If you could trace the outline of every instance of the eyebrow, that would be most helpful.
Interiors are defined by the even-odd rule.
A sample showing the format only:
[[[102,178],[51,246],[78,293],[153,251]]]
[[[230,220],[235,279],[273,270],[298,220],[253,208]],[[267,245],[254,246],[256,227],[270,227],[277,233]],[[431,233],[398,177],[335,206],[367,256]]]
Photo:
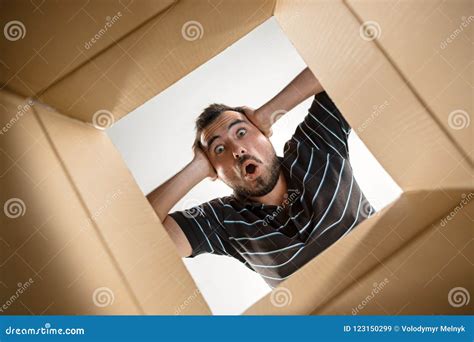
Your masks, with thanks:
[[[235,125],[242,123],[245,123],[245,121],[241,119],[238,119],[231,122],[227,128],[228,131]],[[220,136],[219,135],[215,135],[208,141],[207,146],[208,144],[207,150],[209,151],[212,144],[216,139],[220,138]]]

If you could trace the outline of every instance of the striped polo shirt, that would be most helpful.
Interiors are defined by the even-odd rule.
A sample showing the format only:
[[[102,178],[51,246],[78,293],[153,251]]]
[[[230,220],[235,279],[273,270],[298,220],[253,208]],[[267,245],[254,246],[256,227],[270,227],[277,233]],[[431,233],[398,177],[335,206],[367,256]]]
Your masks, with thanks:
[[[375,211],[362,192],[355,179],[349,159],[348,138],[351,128],[326,92],[316,94],[308,113],[285,145],[283,157],[278,157],[281,163],[281,169],[286,179],[288,190],[283,203],[278,206],[251,202],[233,195],[214,199],[184,211],[176,211],[170,214],[182,229],[192,248],[191,258],[203,253],[209,253],[234,257],[259,274],[273,288],[335,242],[355,228],[360,222],[372,215]]]

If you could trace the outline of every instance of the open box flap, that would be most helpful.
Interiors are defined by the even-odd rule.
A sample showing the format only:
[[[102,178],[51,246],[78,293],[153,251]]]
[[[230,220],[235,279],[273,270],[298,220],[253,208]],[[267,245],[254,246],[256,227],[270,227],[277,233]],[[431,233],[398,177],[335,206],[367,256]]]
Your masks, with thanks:
[[[105,109],[113,113],[115,121],[126,115],[216,55],[270,17],[274,6],[274,0],[246,0],[242,1],[179,1],[168,10],[153,19],[90,61],[44,92],[40,100],[58,109],[63,114],[89,122],[96,111]],[[160,115],[169,115],[172,113],[160,113]]]
[[[20,158],[18,164],[23,171],[16,175],[16,180],[5,176],[5,189],[2,193],[2,204],[12,197],[19,198],[25,203],[26,213],[21,222],[9,219],[2,215],[8,225],[22,225],[22,238],[19,230],[7,229],[10,234],[4,237],[9,248],[4,257],[2,271],[8,273],[8,278],[2,274],[2,279],[15,279],[26,267],[13,271],[10,266],[15,259],[6,259],[16,254],[14,241],[19,241],[20,253],[27,264],[35,260],[33,268],[47,271],[47,282],[37,281],[43,287],[53,280],[55,292],[46,297],[58,306],[50,308],[56,313],[68,313],[62,305],[66,291],[81,290],[80,298],[91,298],[95,288],[108,287],[114,295],[115,305],[104,309],[94,305],[92,301],[71,304],[71,313],[158,314],[210,314],[209,309],[179,256],[175,247],[106,134],[84,123],[54,112],[39,104],[34,104],[8,132],[0,137],[2,152],[9,154],[7,167],[15,167],[14,161]],[[25,101],[2,90],[1,95],[4,116],[14,113]],[[41,307],[33,296],[28,304],[32,308]],[[36,230],[40,227],[47,237],[44,242]],[[62,262],[70,265],[67,271],[63,269]],[[26,174],[27,183],[19,177]],[[12,177],[17,173],[5,172]],[[50,253],[51,263],[46,259]]]
[[[53,84],[68,76],[68,74],[77,69],[94,57],[110,47],[135,30],[145,22],[166,11],[177,0],[152,0],[132,1],[128,0],[88,1],[35,1],[20,0],[16,1],[1,1],[0,6],[0,22],[5,38],[0,39],[0,49],[2,53],[0,67],[0,83],[12,91],[25,97],[37,95]]]
[[[472,191],[461,196],[463,199],[452,211],[416,236],[395,253],[385,259],[383,263],[356,280],[341,292],[323,305],[318,307],[310,314],[327,315],[339,314],[350,315],[418,315],[422,314],[433,315],[469,315],[474,311],[474,303],[466,300],[466,305],[462,305],[463,296],[474,291],[473,267],[474,263],[474,233],[473,227],[474,201],[474,195]]]
[[[464,153],[469,156],[470,161],[474,161],[473,128],[470,119],[474,109],[473,102],[466,100],[472,97],[474,68],[472,45],[473,30],[470,24],[473,20],[471,0],[461,0],[444,2],[428,1],[401,1],[388,4],[382,1],[348,0],[346,4],[360,22],[365,22],[367,27],[377,30],[379,45],[386,52],[386,56],[403,77],[406,82],[414,88],[421,102],[433,114],[433,118],[455,144],[464,149]]]
[[[120,313],[137,314],[144,313],[110,254],[106,250],[90,220],[91,214],[83,204],[68,173],[32,107],[25,100],[0,90],[0,117],[3,123],[17,113],[18,121],[11,121],[7,131],[0,135],[0,201],[2,205],[0,244],[0,297],[8,307],[3,306],[4,314],[114,314]],[[12,300],[18,288],[28,286],[17,300]],[[57,115],[62,121],[71,119]]]
[[[361,37],[362,22],[351,13],[351,8],[341,1],[316,1],[298,2],[283,0],[277,2],[275,15],[283,30],[307,64],[315,74],[352,127],[374,155],[403,190],[408,190],[449,187],[465,187],[472,186],[472,161],[468,157],[473,147],[472,130],[474,124],[463,128],[471,138],[460,138],[456,140],[448,132],[448,122],[441,122],[438,117],[418,93],[417,85],[406,84],[406,79],[393,60],[387,58],[387,54],[377,40],[368,40]],[[471,96],[460,96],[458,106],[471,106]],[[417,51],[404,51],[409,58],[422,59]],[[453,74],[452,70],[438,70],[434,65],[431,72]],[[465,54],[472,55],[468,43],[462,48]],[[405,12],[410,11],[410,6],[405,6]]]
[[[386,260],[394,255],[404,248],[432,225],[440,223],[442,218],[447,215],[452,208],[459,204],[464,197],[471,192],[467,189],[453,189],[438,191],[413,191],[402,194],[399,199],[356,227],[354,231],[338,241],[314,259],[301,268],[272,292],[247,310],[244,314],[309,314],[319,309],[352,286],[369,273],[384,267]],[[278,296],[284,292],[291,297],[291,302],[287,300],[286,305],[279,305]],[[472,230],[465,224],[459,228],[465,230],[463,234],[472,236]],[[468,213],[473,213],[472,203],[469,208]],[[430,245],[430,248],[440,248],[435,245]]]
[[[105,133],[81,122],[72,120],[64,116],[46,112],[41,106],[36,109],[54,146],[73,182],[78,194],[92,217],[103,210],[103,214],[94,216],[97,231],[121,272],[135,294],[145,313],[150,314],[173,314],[180,303],[184,303],[188,296],[193,296],[193,304],[180,313],[191,314],[205,312],[208,308],[181,260],[174,244],[141,191],[115,148]]]
[[[319,79],[354,129],[379,161],[406,193],[379,215],[366,221],[352,233],[304,267],[284,284],[291,289],[299,290],[302,283],[313,284],[320,292],[306,289],[293,298],[293,304],[280,310],[270,306],[268,297],[259,301],[248,313],[288,312],[293,313],[330,312],[336,307],[328,305],[330,298],[341,303],[347,300],[343,290],[352,286],[347,278],[341,279],[344,273],[363,278],[381,260],[389,260],[413,240],[419,241],[428,227],[459,201],[460,194],[472,188],[471,162],[472,140],[450,133],[438,110],[447,110],[427,101],[426,83],[409,79],[406,68],[397,59],[411,55],[408,50],[395,57],[389,40],[369,41],[360,38],[361,19],[366,17],[363,10],[353,8],[342,1],[245,1],[199,2],[183,0],[170,5],[166,0],[152,9],[148,18],[145,14],[131,24],[136,30],[124,36],[117,32],[117,43],[106,47],[99,44],[97,54],[74,69],[60,61],[68,75],[45,90],[41,99],[59,110],[60,115],[38,107],[36,119],[26,118],[1,137],[2,185],[4,201],[13,196],[24,197],[31,205],[28,212],[37,215],[30,222],[45,222],[49,213],[60,212],[57,220],[45,224],[59,242],[67,242],[64,227],[81,228],[77,225],[95,213],[97,208],[120,190],[121,200],[110,204],[104,214],[96,217],[97,224],[87,231],[92,242],[90,255],[81,255],[83,240],[76,241],[78,247],[48,266],[49,276],[42,286],[47,298],[59,298],[52,310],[56,313],[76,309],[78,313],[90,309],[90,291],[102,274],[107,274],[107,282],[119,286],[120,306],[107,308],[108,312],[125,312],[169,313],[185,302],[185,313],[209,313],[208,307],[196,292],[195,284],[185,270],[168,238],[105,134],[65,116],[89,122],[98,110],[109,110],[116,121],[224,49],[269,17],[273,13],[297,50]],[[21,81],[21,73],[39,66],[41,57],[30,51],[38,46],[27,44],[31,58],[27,65],[10,69],[19,79],[10,77],[2,86],[21,92],[30,87],[33,93],[50,85],[51,71],[35,71],[35,86]],[[9,230],[10,246],[25,248],[40,270],[47,256],[37,252],[51,249],[41,247],[41,236],[26,241],[28,231]],[[95,263],[96,267],[75,283],[74,298],[54,281],[62,275],[78,277],[79,265]],[[12,277],[19,266],[25,275],[33,270],[16,255],[14,247],[6,258],[17,263],[1,269]],[[183,36],[184,24],[197,20],[198,38]],[[0,107],[6,123],[16,111],[15,101]],[[445,73],[441,79],[447,79],[452,70],[439,70],[427,64],[428,71]],[[462,92],[456,102],[466,107],[471,99]],[[128,230],[141,231],[136,241],[125,238]],[[109,248],[102,259],[92,259],[100,249]],[[14,60],[23,50],[6,48]],[[144,247],[149,258],[140,259],[139,247]],[[135,263],[143,272],[129,273]],[[83,44],[83,40],[66,36],[75,44]],[[7,220],[9,225],[36,228]],[[363,243],[376,249],[368,255]],[[56,178],[49,175],[50,169],[59,170]],[[144,293],[150,289],[148,282],[160,290]],[[163,245],[162,250],[154,251],[154,243]],[[461,222],[462,236],[469,225]],[[32,153],[39,146],[47,151]],[[457,223],[465,216],[456,215]],[[363,264],[352,263],[363,258]],[[47,292],[48,286],[57,292]],[[413,53],[417,61],[421,55]],[[35,145],[36,138],[42,145]]]

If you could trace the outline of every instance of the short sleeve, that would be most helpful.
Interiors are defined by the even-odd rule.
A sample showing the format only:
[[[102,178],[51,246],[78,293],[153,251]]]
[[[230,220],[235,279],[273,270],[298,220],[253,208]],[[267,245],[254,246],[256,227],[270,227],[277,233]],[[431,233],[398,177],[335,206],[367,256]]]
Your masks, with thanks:
[[[205,253],[210,253],[218,255],[223,255],[234,256],[236,252],[225,237],[223,233],[223,228],[220,217],[221,207],[218,202],[214,200],[182,211],[176,211],[169,214],[178,224],[187,238],[192,248],[192,254],[188,257],[193,257]]]
[[[329,153],[336,154],[346,159],[349,155],[348,148],[348,137],[351,131],[351,127],[347,122],[336,106],[324,90],[323,92],[316,94],[308,113],[302,123],[297,128],[293,136],[296,141],[300,141],[314,148],[325,150]]]

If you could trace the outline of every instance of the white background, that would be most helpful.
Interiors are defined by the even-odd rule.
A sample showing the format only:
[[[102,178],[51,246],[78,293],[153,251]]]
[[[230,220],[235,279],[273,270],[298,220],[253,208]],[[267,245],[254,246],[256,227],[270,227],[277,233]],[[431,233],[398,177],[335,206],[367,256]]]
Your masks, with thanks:
[[[256,108],[274,96],[304,68],[305,64],[279,27],[277,21],[271,18],[242,39],[131,113],[106,131],[121,154],[143,192],[147,194],[182,168],[192,159],[191,147],[194,137],[194,120],[208,104],[216,102],[233,106],[246,105]],[[208,255],[182,259],[214,314],[239,314],[271,290],[260,277],[231,257]],[[355,128],[349,137],[349,148],[351,161],[357,181],[368,199],[377,210],[391,202],[402,192],[355,134]],[[284,142],[290,138],[296,127],[303,119],[311,103],[311,97],[279,120],[273,128],[272,140],[278,155],[282,155]],[[206,181],[202,182],[175,206],[173,210],[182,210],[213,198],[230,194],[231,190],[219,181]]]

